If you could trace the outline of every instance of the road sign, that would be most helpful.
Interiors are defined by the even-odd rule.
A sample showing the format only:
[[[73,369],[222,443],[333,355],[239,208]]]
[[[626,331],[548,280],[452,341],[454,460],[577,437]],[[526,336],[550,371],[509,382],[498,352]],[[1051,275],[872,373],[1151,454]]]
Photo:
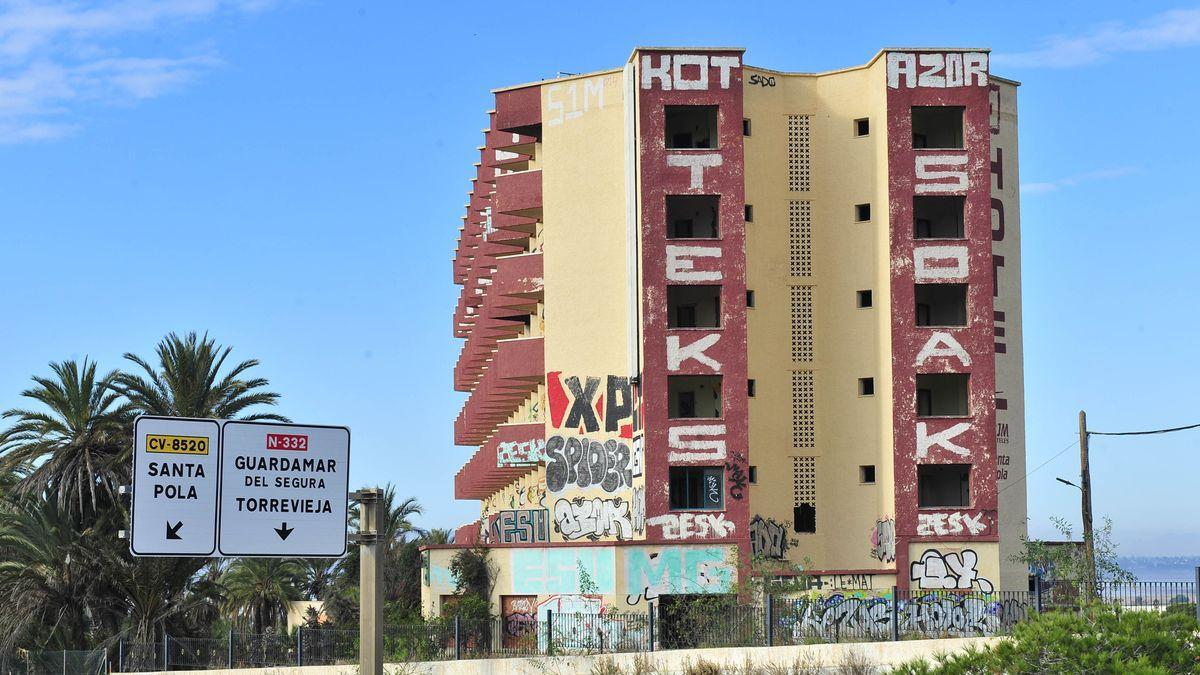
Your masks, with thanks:
[[[222,444],[219,551],[223,556],[274,557],[337,557],[345,554],[350,432],[346,427],[312,426],[257,422],[227,421],[222,424],[221,439]]]
[[[133,505],[131,516],[130,551],[137,556],[210,556],[216,552],[220,425],[217,421],[164,417],[141,416],[136,419],[133,470]]]

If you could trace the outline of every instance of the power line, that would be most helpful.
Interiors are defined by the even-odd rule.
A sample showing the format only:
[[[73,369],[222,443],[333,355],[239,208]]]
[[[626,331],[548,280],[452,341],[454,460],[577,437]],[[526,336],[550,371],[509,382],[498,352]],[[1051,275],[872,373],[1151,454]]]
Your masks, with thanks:
[[[1169,433],[1187,430],[1191,429],[1200,428],[1200,423],[1190,425],[1172,428],[1143,431],[1123,432],[1104,432],[1088,431],[1088,435],[1123,436],[1146,435]]]
[[[1019,479],[1011,483],[998,491],[998,494],[1024,481],[1033,473],[1039,470],[1064,453],[1079,444],[1078,438],[1051,457],[1033,469],[1029,471]]]

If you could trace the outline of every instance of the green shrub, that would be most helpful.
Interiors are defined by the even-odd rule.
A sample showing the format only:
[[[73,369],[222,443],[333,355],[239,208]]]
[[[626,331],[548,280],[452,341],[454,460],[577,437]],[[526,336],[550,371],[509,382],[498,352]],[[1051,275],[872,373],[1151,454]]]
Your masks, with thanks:
[[[1112,673],[1147,674],[1200,672],[1200,627],[1194,617],[1181,614],[1137,611],[1123,611],[1107,606],[1094,606],[1075,612],[1052,612],[1037,616],[1016,626],[1011,637],[986,650],[974,650],[938,658],[933,664],[923,661],[906,664],[892,672],[908,675],[940,674],[945,675],[996,673]]]

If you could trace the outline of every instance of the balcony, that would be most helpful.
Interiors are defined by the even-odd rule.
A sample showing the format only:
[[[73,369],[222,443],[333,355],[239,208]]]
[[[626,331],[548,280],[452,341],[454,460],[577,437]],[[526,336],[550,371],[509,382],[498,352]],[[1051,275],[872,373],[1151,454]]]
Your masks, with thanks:
[[[461,410],[455,423],[455,443],[459,445],[481,445],[494,433],[498,426],[507,420],[544,379],[544,345],[541,337],[499,341],[493,358]]]
[[[493,214],[505,214],[522,217],[540,219],[543,201],[541,169],[504,174],[496,177],[496,186],[493,198]]]
[[[497,258],[486,288],[468,321],[465,314],[461,323],[469,328],[464,331],[467,338],[455,367],[454,380],[456,391],[471,391],[492,357],[498,341],[517,337],[529,323],[528,317],[536,313],[537,304],[542,298],[543,290],[542,253]]]
[[[505,461],[502,466],[500,452],[501,447],[518,448],[523,455],[534,454],[544,441],[544,423],[501,424],[495,434],[481,446],[455,476],[455,499],[483,499],[517,479],[536,469],[538,463],[512,461],[512,452],[506,452]]]
[[[541,123],[541,93],[539,84],[525,87],[495,92],[496,109],[494,123],[496,130],[534,136],[539,135]]]

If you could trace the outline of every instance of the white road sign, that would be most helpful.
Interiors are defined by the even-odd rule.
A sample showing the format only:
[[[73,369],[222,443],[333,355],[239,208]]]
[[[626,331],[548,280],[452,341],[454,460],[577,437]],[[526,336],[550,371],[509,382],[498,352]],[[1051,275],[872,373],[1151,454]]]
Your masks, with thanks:
[[[130,551],[137,556],[211,556],[216,551],[220,424],[214,420],[141,416],[135,422],[135,441],[133,467],[133,508],[131,514]]]
[[[222,445],[219,552],[225,556],[272,557],[337,557],[345,554],[350,432],[346,427],[310,426],[274,423],[227,421],[222,424]]]

